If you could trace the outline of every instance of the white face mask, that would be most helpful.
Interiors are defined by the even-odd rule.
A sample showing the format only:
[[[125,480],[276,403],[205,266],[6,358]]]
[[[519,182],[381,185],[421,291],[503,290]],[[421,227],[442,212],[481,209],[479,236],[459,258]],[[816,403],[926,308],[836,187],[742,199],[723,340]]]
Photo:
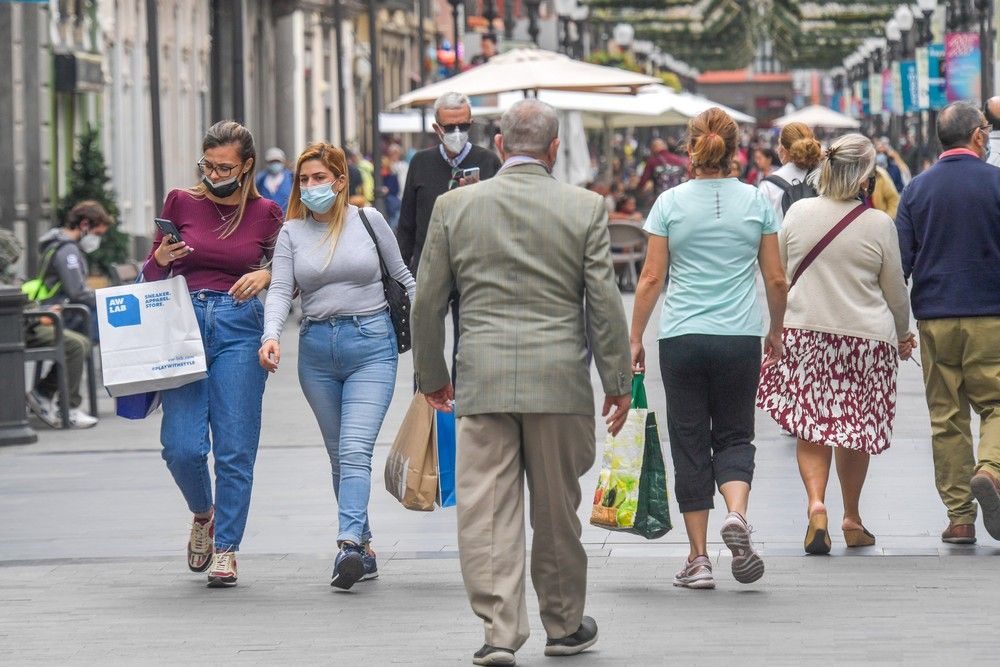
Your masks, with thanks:
[[[87,234],[81,238],[78,245],[83,252],[87,254],[95,252],[101,246],[102,237],[94,234]]]
[[[449,152],[456,154],[460,153],[468,141],[469,136],[468,132],[464,132],[457,130],[456,131],[442,135],[442,143]]]

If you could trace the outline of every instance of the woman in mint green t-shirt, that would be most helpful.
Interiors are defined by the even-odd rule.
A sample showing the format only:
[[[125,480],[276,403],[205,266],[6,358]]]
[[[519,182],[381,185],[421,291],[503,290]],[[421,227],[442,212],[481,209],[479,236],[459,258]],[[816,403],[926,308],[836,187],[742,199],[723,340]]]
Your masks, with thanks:
[[[660,195],[648,217],[645,229],[650,235],[646,261],[636,293],[631,332],[633,362],[636,372],[646,370],[642,337],[669,269],[670,280],[662,308],[659,330],[659,359],[666,397],[668,430],[675,473],[675,493],[690,541],[690,553],[674,580],[676,586],[704,589],[715,586],[707,550],[708,511],[713,508],[716,484],[724,497],[729,512],[722,527],[722,538],[733,554],[732,569],[737,582],[750,583],[762,577],[765,565],[752,545],[746,511],[754,467],[754,406],[761,361],[761,336],[765,336],[766,365],[773,365],[783,356],[782,331],[787,285],[777,242],[778,222],[766,197],[755,188],[728,176],[740,133],[735,123],[723,110],[712,108],[690,121],[688,149],[695,178]],[[755,263],[764,276],[771,326],[766,332],[755,286]]]

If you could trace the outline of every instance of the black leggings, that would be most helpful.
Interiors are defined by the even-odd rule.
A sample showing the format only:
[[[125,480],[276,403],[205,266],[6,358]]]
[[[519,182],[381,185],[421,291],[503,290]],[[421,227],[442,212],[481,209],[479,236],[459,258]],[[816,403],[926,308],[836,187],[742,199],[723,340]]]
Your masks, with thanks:
[[[758,386],[761,358],[761,343],[759,337],[690,334],[659,340],[659,360],[666,397],[668,431],[675,475],[675,494],[681,513],[712,509],[714,505],[715,486],[732,481],[752,482],[755,456],[754,437],[755,399]]]

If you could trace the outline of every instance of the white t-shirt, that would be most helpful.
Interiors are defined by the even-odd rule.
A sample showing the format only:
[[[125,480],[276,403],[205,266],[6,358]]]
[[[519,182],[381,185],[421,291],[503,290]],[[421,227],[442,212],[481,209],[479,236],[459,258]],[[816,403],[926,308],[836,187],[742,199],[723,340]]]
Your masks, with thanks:
[[[782,209],[782,199],[784,195],[784,190],[776,184],[768,181],[762,181],[758,187],[760,191],[764,194],[774,209],[779,222],[783,221],[784,215]],[[789,162],[781,167],[771,174],[771,176],[776,176],[791,184],[798,182],[803,182],[807,174],[806,170],[799,168],[793,163]]]

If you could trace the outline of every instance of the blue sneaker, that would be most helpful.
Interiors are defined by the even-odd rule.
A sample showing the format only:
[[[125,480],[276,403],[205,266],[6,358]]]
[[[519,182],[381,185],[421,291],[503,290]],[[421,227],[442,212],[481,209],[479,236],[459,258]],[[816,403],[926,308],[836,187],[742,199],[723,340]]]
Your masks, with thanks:
[[[358,545],[351,543],[344,543],[335,560],[331,586],[345,590],[349,589],[365,575],[364,550]]]
[[[366,550],[363,555],[364,569],[364,575],[358,580],[362,582],[373,580],[378,578],[378,571],[376,557],[374,553]]]

